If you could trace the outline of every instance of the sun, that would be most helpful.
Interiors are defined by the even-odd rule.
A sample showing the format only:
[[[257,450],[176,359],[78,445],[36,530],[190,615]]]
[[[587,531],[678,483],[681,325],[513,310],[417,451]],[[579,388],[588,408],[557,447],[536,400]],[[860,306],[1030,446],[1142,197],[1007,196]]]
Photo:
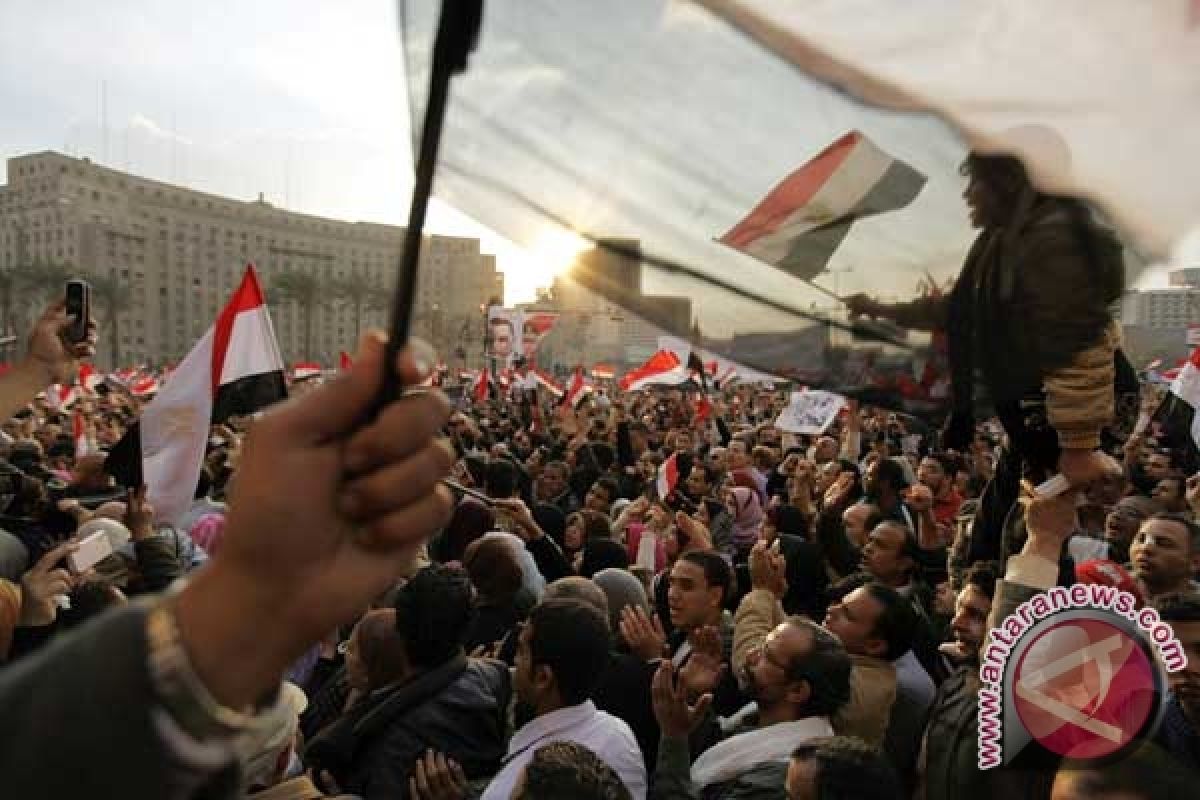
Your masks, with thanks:
[[[557,276],[563,274],[572,266],[579,254],[588,249],[591,245],[583,237],[572,231],[561,228],[550,228],[539,233],[527,250],[531,272],[535,272],[548,284]]]

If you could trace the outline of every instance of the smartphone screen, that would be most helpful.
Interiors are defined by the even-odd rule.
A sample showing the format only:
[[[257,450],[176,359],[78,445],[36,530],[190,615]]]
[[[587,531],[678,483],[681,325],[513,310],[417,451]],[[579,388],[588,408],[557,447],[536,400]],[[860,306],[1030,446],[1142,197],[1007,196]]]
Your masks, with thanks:
[[[66,283],[66,313],[71,318],[71,323],[68,329],[68,337],[70,341],[76,343],[84,341],[87,336],[87,330],[90,313],[90,286],[83,280],[71,280]]]

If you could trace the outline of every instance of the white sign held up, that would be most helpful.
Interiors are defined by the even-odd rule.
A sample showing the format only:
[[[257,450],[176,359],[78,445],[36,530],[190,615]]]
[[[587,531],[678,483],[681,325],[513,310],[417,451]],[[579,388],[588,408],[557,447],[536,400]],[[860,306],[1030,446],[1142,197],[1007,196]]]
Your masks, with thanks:
[[[835,393],[818,390],[806,390],[792,393],[789,405],[782,411],[775,424],[778,429],[798,434],[815,435],[823,434],[832,424],[846,403],[846,398]]]

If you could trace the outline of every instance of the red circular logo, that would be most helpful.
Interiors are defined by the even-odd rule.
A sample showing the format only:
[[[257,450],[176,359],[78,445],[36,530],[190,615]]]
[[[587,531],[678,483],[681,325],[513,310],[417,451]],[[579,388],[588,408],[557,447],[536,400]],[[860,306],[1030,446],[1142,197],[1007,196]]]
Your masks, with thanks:
[[[1046,628],[1031,640],[1020,657],[1013,673],[1012,699],[1022,724],[1031,736],[1045,748],[1061,756],[1080,759],[1102,758],[1117,752],[1139,736],[1156,709],[1157,669],[1147,654],[1142,641],[1120,627],[1097,618],[1072,618]]]

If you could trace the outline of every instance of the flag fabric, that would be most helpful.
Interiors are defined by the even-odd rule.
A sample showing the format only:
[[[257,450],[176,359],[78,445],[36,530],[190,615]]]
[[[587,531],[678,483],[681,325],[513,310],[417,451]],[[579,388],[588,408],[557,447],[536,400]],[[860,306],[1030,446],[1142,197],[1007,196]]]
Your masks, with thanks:
[[[94,450],[89,437],[86,423],[81,412],[77,411],[73,413],[72,422],[72,436],[74,443],[75,460],[78,460],[92,453]]]
[[[641,366],[623,376],[619,384],[622,391],[633,391],[655,385],[678,385],[691,380],[691,373],[682,363],[676,354],[668,350],[659,350]]]
[[[687,365],[691,379],[700,386],[703,391],[707,392],[709,387],[708,378],[709,377],[705,366],[696,352],[692,351],[688,356]]]
[[[79,397],[79,392],[77,387],[71,384],[53,384],[45,390],[45,399],[48,405],[53,409],[60,412],[64,412],[70,408]]]
[[[659,468],[656,481],[656,488],[658,496],[661,500],[666,500],[675,489],[679,480],[678,453],[673,453]]]
[[[293,381],[303,380],[315,377],[319,377],[322,373],[322,368],[320,364],[315,362],[299,362],[294,364],[291,376]]]
[[[1192,352],[1190,357],[1178,371],[1167,393],[1153,417],[1162,432],[1166,447],[1171,450],[1175,464],[1189,474],[1200,468],[1200,346]]]
[[[351,356],[346,351],[342,350],[339,356],[339,368],[342,372],[351,369],[353,362]]]
[[[715,388],[725,388],[736,383],[771,383],[784,382],[783,378],[777,375],[756,370],[720,354],[695,346],[687,340],[676,336],[662,335],[657,338],[657,345],[660,350],[670,350],[683,362],[690,362],[693,351],[704,364],[704,369],[713,379]]]
[[[472,389],[472,396],[477,403],[485,403],[489,398],[492,391],[490,375],[490,370],[486,367],[479,372],[475,379]]]
[[[264,296],[252,265],[248,265],[240,284],[216,320],[196,344],[124,437],[113,447],[106,461],[106,470],[127,488],[145,484],[159,524],[174,524],[190,507],[206,450],[211,425],[222,423],[232,415],[250,414],[286,397],[285,371]]]
[[[698,0],[708,9],[802,70],[876,106],[907,111],[933,111],[959,129],[971,147],[986,152],[1010,152],[1022,158],[1036,183],[1049,192],[1092,199],[1153,255],[1163,258],[1194,232],[1200,200],[1200,159],[1195,159],[1193,139],[1182,132],[1200,129],[1195,76],[1200,72],[1200,48],[1196,47],[1195,0],[1130,3],[1125,0],[986,0],[949,4],[937,0],[891,3],[880,0],[815,0],[801,4],[756,0]],[[1124,43],[1119,54],[1097,59],[1117,39]],[[986,41],[988,57],[980,58],[980,41]]]
[[[556,398],[561,398],[565,392],[564,388],[547,373],[537,368],[532,368],[529,373],[533,378],[535,387],[540,386]]]
[[[595,364],[591,370],[591,375],[594,380],[612,380],[615,376],[615,370],[612,365],[604,364]]]
[[[147,375],[135,378],[129,386],[130,393],[137,397],[146,397],[156,394],[160,388],[160,381],[155,375]]]
[[[909,165],[890,156],[860,132],[851,130],[781,182],[740,222],[720,238],[720,242],[805,280],[811,280],[822,272],[856,220],[902,208],[912,202],[925,184],[926,178]]]
[[[78,385],[89,392],[95,393],[97,387],[104,381],[104,377],[100,375],[90,363],[81,363],[78,372]]]
[[[582,367],[577,367],[571,382],[562,398],[563,405],[572,409],[577,408],[587,394],[591,392],[592,388],[586,381],[584,377],[584,372]]]

